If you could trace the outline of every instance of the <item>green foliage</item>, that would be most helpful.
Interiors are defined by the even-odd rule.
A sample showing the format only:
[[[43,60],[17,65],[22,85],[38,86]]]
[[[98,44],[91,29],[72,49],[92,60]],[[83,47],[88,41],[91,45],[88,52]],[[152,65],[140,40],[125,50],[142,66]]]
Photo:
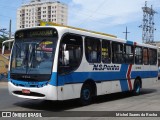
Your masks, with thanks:
[[[0,35],[0,50],[2,47],[2,42],[8,39],[8,37],[4,35]]]

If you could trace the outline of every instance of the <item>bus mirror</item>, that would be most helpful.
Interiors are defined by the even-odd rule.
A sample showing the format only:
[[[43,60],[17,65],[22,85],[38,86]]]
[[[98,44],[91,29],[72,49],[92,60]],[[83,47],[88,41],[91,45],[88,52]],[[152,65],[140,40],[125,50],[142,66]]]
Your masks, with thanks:
[[[2,44],[2,55],[4,55],[5,51],[5,45]]]
[[[5,59],[10,60],[8,59],[11,57],[5,56],[5,46],[6,45],[2,44],[2,55]]]
[[[69,51],[64,51],[64,64],[67,65],[69,64]]]

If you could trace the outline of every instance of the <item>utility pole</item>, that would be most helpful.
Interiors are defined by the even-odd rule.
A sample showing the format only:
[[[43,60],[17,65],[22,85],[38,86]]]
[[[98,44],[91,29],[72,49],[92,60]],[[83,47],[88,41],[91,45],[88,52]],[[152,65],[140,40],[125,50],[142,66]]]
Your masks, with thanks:
[[[126,31],[122,33],[125,33],[125,38],[127,41],[128,37],[128,33],[131,33],[129,32],[128,32],[127,27],[126,25]]]

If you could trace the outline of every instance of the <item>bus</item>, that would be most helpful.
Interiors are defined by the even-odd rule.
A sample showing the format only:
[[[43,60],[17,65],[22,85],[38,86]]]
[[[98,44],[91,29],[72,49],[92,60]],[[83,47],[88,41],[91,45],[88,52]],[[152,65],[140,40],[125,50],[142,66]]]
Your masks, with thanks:
[[[157,51],[157,47],[155,46],[144,44],[126,40],[120,39],[115,36],[106,34],[96,33],[96,32],[72,28],[61,26],[38,26],[40,27],[21,29],[15,32],[15,38],[10,58],[10,62],[8,70],[8,86],[10,94],[21,98],[38,99],[61,101],[64,100],[80,98],[81,105],[86,105],[90,104],[92,100],[95,96],[120,92],[131,91],[136,95],[140,94],[141,88],[149,87],[158,81],[158,72]]]

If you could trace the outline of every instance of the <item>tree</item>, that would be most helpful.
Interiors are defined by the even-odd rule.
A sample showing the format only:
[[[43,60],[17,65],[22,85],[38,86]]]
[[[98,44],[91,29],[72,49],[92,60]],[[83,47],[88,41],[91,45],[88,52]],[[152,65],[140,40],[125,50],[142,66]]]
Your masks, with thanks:
[[[8,39],[9,38],[5,35],[0,35],[0,50],[2,47],[2,42]]]

